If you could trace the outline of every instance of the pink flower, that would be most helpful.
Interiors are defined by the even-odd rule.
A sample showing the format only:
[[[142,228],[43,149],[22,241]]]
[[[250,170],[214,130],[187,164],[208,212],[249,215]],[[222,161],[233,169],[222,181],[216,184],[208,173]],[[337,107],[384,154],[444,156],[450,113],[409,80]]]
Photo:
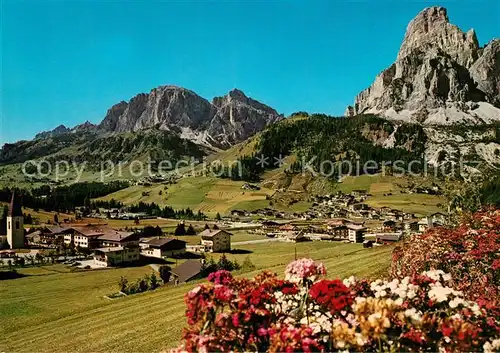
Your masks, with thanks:
[[[209,274],[211,275],[208,276],[208,280],[216,284],[221,284],[226,285],[230,283],[233,279],[233,277],[229,271],[225,270],[220,270]]]
[[[257,332],[258,336],[266,336],[268,333],[267,329],[263,328],[265,327],[260,327]]]
[[[238,314],[234,314],[232,317],[232,323],[234,327],[239,327],[240,323],[239,320],[239,316]]]
[[[304,279],[309,279],[313,280],[318,277],[326,274],[326,269],[322,263],[318,263],[311,259],[304,258],[292,262],[288,265],[285,271],[286,278],[291,280]]]

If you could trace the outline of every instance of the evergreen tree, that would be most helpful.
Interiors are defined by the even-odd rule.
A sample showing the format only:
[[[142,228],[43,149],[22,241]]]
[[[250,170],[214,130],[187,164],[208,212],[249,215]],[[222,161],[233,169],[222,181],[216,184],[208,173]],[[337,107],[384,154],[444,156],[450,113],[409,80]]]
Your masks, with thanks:
[[[184,223],[179,223],[176,228],[174,234],[179,236],[186,235],[186,231]]]

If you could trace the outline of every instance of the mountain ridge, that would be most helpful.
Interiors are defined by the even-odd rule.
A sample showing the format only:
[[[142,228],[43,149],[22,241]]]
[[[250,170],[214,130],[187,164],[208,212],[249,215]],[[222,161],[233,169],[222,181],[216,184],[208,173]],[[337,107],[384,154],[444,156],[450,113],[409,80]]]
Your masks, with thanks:
[[[211,102],[189,89],[173,85],[165,85],[154,88],[148,93],[139,93],[128,101],[120,101],[109,108],[101,122],[97,124],[86,122],[71,128],[61,125],[52,130],[36,134],[35,139],[41,139],[82,131],[89,131],[100,134],[109,133],[134,132],[153,128],[178,133],[183,138],[208,147],[227,148],[246,139],[270,124],[281,120],[285,117],[269,106],[247,96],[240,89],[233,89],[223,96],[214,97]]]

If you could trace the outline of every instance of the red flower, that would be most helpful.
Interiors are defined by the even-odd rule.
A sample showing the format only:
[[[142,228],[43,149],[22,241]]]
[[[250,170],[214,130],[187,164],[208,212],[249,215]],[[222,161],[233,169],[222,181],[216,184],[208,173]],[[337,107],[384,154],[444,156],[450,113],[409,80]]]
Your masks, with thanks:
[[[230,272],[226,270],[220,270],[209,274],[211,275],[208,276],[208,280],[216,284],[221,284],[226,285],[230,283],[233,279],[233,278]]]
[[[239,316],[238,314],[234,314],[232,317],[232,323],[234,327],[239,327],[240,323],[239,320]]]
[[[441,333],[442,331],[443,336],[448,337],[452,334],[454,330],[453,327],[448,326],[445,324],[443,324],[441,328]]]
[[[350,290],[339,280],[322,280],[312,285],[309,292],[312,299],[317,303],[328,309],[333,314],[341,311],[353,303],[353,299]]]
[[[500,259],[495,259],[497,260],[494,260],[492,264],[492,268],[493,270],[497,270],[500,269]]]

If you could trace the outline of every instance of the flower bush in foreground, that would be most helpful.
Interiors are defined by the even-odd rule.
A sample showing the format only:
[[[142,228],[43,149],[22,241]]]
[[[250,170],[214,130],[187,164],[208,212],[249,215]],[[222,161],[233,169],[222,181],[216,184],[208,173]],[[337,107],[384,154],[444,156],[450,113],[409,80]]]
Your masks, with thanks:
[[[410,276],[431,269],[437,269],[450,273],[455,287],[473,299],[482,299],[500,305],[500,210],[487,210],[463,218],[459,226],[453,229],[441,228],[432,229],[422,235],[416,235],[402,245],[396,248],[394,252],[391,271],[393,276]]]
[[[386,281],[379,280],[371,282],[350,278],[343,281],[324,279],[325,269],[323,265],[307,258],[292,262],[286,269],[285,280],[281,280],[274,274],[263,272],[254,279],[234,278],[226,273],[217,273],[210,277],[213,283],[200,285],[186,294],[187,316],[189,328],[185,329],[182,345],[177,350],[192,352],[232,351],[307,352],[355,351],[440,351],[457,352],[481,351],[492,352],[500,349],[500,317],[496,307],[468,300],[462,292],[451,287],[452,279],[450,275],[438,270]]]

